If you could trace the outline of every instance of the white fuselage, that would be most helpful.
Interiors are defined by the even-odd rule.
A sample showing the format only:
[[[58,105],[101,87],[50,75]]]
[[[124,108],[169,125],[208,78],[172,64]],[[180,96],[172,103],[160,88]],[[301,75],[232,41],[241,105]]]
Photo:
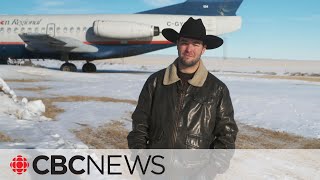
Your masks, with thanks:
[[[98,53],[102,53],[101,46],[132,45],[166,45],[170,44],[161,34],[157,36],[142,38],[115,39],[106,37],[100,37],[95,34],[93,30],[93,24],[97,21],[106,21],[123,22],[144,24],[159,27],[160,31],[165,28],[174,28],[178,33],[182,25],[190,16],[178,15],[166,15],[144,14],[109,15],[98,14],[96,15],[40,15],[0,16],[0,57],[10,57],[14,56],[13,52],[9,47],[16,46],[26,46],[26,42],[23,41],[19,35],[24,33],[35,34],[46,34],[52,37],[66,37],[78,40],[85,44],[89,44],[98,47],[99,51]],[[195,18],[201,18],[207,30],[207,34],[220,35],[238,30],[241,26],[241,17],[237,16],[192,16]],[[18,53],[17,59],[23,57],[19,52],[22,53],[21,48]],[[117,28],[121,29],[127,27],[123,26]],[[103,57],[95,55],[99,59]],[[156,50],[155,48],[150,51]]]

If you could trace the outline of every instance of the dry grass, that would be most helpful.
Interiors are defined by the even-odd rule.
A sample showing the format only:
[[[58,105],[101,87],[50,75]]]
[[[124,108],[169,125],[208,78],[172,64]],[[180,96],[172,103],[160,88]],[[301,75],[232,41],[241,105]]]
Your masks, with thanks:
[[[258,78],[271,79],[276,79],[293,80],[297,80],[313,82],[320,82],[320,77],[308,76],[288,76],[272,75],[253,75],[255,74],[249,75],[241,75],[229,74],[229,76],[233,76],[250,77]]]
[[[237,137],[236,146],[237,149],[320,149],[320,139],[315,139],[307,138],[286,133],[282,132],[273,131],[261,128],[257,128],[241,124],[239,124],[239,133]],[[91,148],[104,149],[111,149],[115,148],[120,149],[127,149],[127,140],[128,130],[124,128],[123,123],[116,121],[102,126],[103,127],[93,128],[89,127],[86,125],[81,124],[84,128],[74,131],[77,137],[81,140]]]
[[[52,119],[55,120],[56,116],[61,113],[65,112],[65,110],[60,108],[59,108],[52,103],[56,102],[60,102],[59,101],[55,101],[50,98],[41,98],[41,99],[44,104],[46,108],[45,113],[43,114],[44,116]],[[35,100],[39,100],[39,98],[28,98],[30,101]]]
[[[258,77],[270,79],[278,79],[293,80],[299,80],[313,82],[320,82],[320,77],[304,76],[280,76],[268,75],[264,75],[262,76],[258,76]]]
[[[131,104],[136,105],[137,102],[133,100],[119,99],[112,98],[108,97],[100,97],[82,96],[62,96],[60,97],[50,98],[46,98],[49,99],[55,102],[81,102],[90,101],[107,102],[125,103],[127,103]]]
[[[98,149],[126,149],[128,148],[127,143],[127,139],[128,131],[124,126],[122,122],[117,121],[113,121],[110,123],[108,123],[98,128],[86,127],[79,130],[75,130],[73,131],[77,137],[91,148]]]
[[[1,132],[0,133],[0,142],[13,142],[14,140],[10,137]]]
[[[41,82],[42,80],[28,79],[4,79],[5,82]]]
[[[274,131],[261,128],[252,127],[247,125],[239,124],[239,132],[236,143],[236,148],[241,149],[320,149],[320,139],[312,139],[281,132]],[[80,139],[85,143],[95,148],[127,148],[127,141],[126,137],[128,132],[121,123],[117,122],[113,122],[101,127],[94,129],[85,124],[78,124],[84,127],[82,130],[74,131],[79,139]],[[72,96],[65,97],[45,98],[41,99],[45,103],[46,109],[45,116],[54,119],[59,114],[64,112],[64,110],[56,107],[54,104],[56,102],[80,102],[89,101],[112,102],[117,102],[128,103],[136,105],[137,102],[132,100],[124,100],[105,97]]]
[[[239,124],[239,132],[237,138],[236,144],[236,148],[241,149],[320,149],[320,139],[307,138],[282,132],[280,132],[269,130],[263,128],[259,128],[253,127],[247,125]]]
[[[16,88],[15,90],[30,91],[41,91],[46,90],[51,88],[47,87],[39,86],[37,87],[23,88]]]
[[[41,98],[46,107],[46,111],[43,115],[52,119],[55,119],[58,114],[65,112],[64,109],[59,108],[53,104],[56,102],[81,102],[90,101],[107,102],[126,103],[136,105],[137,102],[133,100],[118,99],[106,97],[98,97],[80,96],[60,96],[62,97],[46,98]],[[31,100],[36,100],[40,98],[38,98],[28,98]]]

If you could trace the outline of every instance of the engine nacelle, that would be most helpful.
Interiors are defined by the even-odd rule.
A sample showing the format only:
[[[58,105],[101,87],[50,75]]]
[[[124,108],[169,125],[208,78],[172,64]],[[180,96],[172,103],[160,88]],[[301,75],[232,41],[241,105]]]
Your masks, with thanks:
[[[132,39],[149,38],[154,36],[158,36],[160,33],[159,27],[145,24],[132,22],[118,21],[95,21],[93,25],[94,34],[101,37],[115,39]]]

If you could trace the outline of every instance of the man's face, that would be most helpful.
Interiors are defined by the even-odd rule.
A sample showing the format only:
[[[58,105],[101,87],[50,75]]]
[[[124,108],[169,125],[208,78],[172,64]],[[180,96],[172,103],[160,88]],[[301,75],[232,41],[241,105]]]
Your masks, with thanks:
[[[205,52],[206,48],[202,41],[194,39],[182,37],[181,36],[177,43],[177,46],[179,58],[181,64],[187,67],[191,67],[195,65],[199,62],[200,59],[202,54]]]

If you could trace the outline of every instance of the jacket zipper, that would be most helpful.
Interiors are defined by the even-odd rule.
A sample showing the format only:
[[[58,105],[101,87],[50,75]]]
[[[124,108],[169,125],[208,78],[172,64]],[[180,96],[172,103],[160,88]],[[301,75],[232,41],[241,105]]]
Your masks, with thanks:
[[[180,121],[181,118],[180,117],[183,106],[184,100],[185,93],[186,94],[184,90],[183,90],[180,95],[179,105],[178,110],[178,123],[182,123]]]
[[[177,136],[177,130],[179,126],[180,128],[179,124],[182,122],[180,122],[181,116],[180,118],[181,114],[181,111],[183,107],[184,100],[185,94],[186,96],[187,89],[189,89],[189,84],[186,90],[184,90],[183,86],[182,81],[180,81],[182,89],[181,91],[179,90],[180,95],[178,107],[177,114],[177,119],[175,125],[173,135],[174,133],[173,145],[172,143],[173,148],[176,142]]]

